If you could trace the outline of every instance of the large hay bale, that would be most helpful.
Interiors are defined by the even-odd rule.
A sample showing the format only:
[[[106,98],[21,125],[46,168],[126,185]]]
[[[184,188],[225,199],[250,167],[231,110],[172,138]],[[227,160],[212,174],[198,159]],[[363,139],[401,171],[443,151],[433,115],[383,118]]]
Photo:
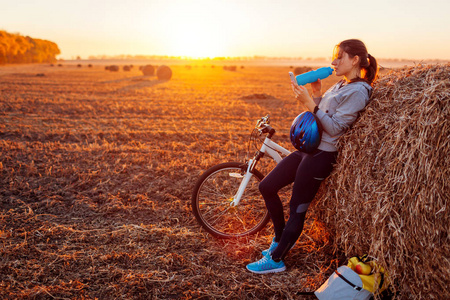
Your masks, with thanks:
[[[348,257],[355,254],[367,253],[387,268],[394,290],[400,292],[401,299],[450,299],[450,293],[447,288],[450,276],[449,243],[450,222],[448,202],[450,191],[450,102],[450,64],[427,66],[417,66],[390,72],[377,81],[371,101],[351,130],[340,139],[338,144],[339,150],[338,164],[319,192],[314,210],[328,224],[335,236],[335,246],[344,250]]]
[[[171,68],[165,65],[162,65],[158,67],[156,74],[159,80],[170,80],[172,76],[172,72]]]

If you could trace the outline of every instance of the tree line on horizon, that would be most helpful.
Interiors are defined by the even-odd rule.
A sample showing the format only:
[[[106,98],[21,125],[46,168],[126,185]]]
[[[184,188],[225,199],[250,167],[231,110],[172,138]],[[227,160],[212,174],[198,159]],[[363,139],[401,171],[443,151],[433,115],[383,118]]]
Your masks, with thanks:
[[[56,56],[61,53],[56,43],[46,40],[32,38],[28,36],[23,36],[19,34],[12,34],[5,31],[0,31],[0,64],[17,63],[51,63],[56,62]]]

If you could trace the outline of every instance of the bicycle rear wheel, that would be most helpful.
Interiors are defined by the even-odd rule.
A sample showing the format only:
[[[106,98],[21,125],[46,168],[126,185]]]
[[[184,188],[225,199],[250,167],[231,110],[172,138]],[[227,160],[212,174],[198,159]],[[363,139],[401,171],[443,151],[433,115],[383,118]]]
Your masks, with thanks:
[[[197,182],[192,195],[192,209],[195,216],[200,225],[208,232],[214,236],[220,238],[228,238],[239,237],[253,234],[264,228],[270,218],[263,199],[258,188],[259,182],[265,177],[259,171],[255,170],[246,188],[238,206],[234,207],[229,206],[237,192],[243,176],[246,171],[246,165],[238,162],[229,162],[217,165],[205,171]]]

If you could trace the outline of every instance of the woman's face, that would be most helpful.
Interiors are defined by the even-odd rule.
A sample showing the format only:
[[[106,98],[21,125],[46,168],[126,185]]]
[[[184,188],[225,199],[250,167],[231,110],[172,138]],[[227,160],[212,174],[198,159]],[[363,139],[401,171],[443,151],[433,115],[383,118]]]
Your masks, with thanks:
[[[332,65],[333,65],[335,70],[335,74],[338,76],[342,76],[342,75],[349,79],[352,79],[352,74],[355,70],[355,62],[358,58],[356,56],[352,58],[349,57],[348,53],[345,52],[339,49],[339,53],[336,58],[332,61]]]

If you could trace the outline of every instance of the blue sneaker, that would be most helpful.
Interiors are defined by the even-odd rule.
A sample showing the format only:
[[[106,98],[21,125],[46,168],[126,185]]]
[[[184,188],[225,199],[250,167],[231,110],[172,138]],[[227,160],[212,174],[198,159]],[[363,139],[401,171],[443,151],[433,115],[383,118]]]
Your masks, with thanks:
[[[266,256],[272,253],[278,245],[278,244],[279,243],[275,242],[275,238],[273,238],[271,243],[268,249],[262,251],[262,255],[265,256]]]
[[[254,273],[260,274],[271,273],[281,272],[287,270],[283,261],[277,262],[274,261],[271,257],[272,256],[264,256],[262,259],[256,262],[248,264],[246,267],[248,270]]]

